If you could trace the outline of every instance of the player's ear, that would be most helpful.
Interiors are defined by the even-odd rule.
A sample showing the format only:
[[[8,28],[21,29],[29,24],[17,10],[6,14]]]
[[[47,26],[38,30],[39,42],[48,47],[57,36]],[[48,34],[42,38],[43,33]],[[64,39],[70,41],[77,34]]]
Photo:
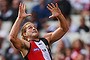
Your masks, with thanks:
[[[26,33],[24,31],[23,35],[26,36]]]

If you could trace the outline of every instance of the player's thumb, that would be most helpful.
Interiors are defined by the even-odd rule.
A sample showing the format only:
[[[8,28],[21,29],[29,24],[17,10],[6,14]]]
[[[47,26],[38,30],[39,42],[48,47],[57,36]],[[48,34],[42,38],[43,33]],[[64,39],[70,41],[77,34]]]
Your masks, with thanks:
[[[25,16],[31,16],[33,14],[28,14]]]
[[[53,18],[55,16],[52,15],[50,16],[49,17],[49,18]]]

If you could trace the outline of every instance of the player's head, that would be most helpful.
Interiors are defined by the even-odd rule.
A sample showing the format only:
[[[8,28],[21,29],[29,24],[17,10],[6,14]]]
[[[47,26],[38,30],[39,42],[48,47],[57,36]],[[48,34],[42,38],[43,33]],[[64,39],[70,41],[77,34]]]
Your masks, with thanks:
[[[21,31],[21,35],[23,39],[28,41],[29,38],[34,38],[32,39],[37,38],[38,38],[39,34],[37,29],[35,25],[33,23],[29,22],[28,22],[24,24]]]

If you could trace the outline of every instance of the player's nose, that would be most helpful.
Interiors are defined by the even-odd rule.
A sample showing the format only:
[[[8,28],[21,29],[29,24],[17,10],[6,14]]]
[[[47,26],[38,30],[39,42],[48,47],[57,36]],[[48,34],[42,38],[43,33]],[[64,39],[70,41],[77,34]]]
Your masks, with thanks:
[[[35,27],[33,27],[33,30],[35,30]]]

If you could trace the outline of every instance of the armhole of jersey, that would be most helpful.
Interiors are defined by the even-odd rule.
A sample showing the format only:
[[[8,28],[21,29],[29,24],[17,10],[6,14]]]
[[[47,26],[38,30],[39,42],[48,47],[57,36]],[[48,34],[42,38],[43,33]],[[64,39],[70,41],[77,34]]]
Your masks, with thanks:
[[[31,48],[31,42],[30,44],[30,49],[29,47],[28,52],[24,58],[25,60],[29,60],[28,59],[27,57],[30,52]]]
[[[41,40],[45,43],[44,44],[49,46],[49,44],[47,40],[48,39],[42,38],[39,39]]]

